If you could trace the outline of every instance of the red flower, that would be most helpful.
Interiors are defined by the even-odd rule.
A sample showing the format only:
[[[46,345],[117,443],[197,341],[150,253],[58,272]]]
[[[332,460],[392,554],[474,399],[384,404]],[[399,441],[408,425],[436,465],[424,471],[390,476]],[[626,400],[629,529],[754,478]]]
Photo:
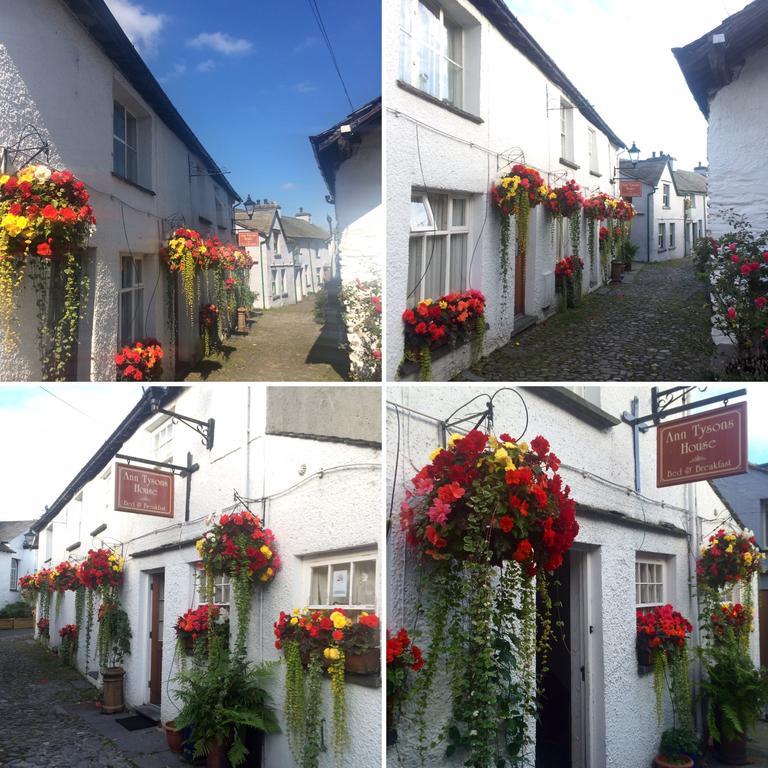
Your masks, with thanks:
[[[48,242],[38,244],[37,249],[37,254],[42,257],[47,258],[51,257],[52,253],[51,247]]]
[[[499,526],[505,533],[509,533],[515,525],[515,522],[513,518],[505,514],[499,521]]]

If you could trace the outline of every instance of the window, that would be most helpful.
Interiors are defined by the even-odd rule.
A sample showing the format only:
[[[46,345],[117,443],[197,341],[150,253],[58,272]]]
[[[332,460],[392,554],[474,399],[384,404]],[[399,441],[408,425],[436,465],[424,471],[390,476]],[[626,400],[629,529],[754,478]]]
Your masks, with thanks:
[[[573,141],[573,108],[571,104],[565,100],[561,98],[560,107],[560,117],[561,159],[572,161],[574,156]]]
[[[703,223],[702,220],[698,220],[697,225],[697,233],[699,238],[704,237]]]
[[[143,274],[143,256],[121,255],[120,322],[120,343],[123,344],[144,336],[144,297]]]
[[[451,19],[435,0],[402,0],[401,13],[401,43],[400,78],[406,83],[440,100],[460,108],[464,106],[464,37],[462,28]]]
[[[113,101],[113,169],[116,174],[138,184],[139,176],[137,118],[117,101]]]
[[[214,604],[229,608],[231,600],[231,585],[229,575],[226,574],[213,577],[214,584],[213,599]],[[207,603],[208,597],[206,593],[206,585],[205,572],[195,567],[195,589],[197,600],[197,605],[201,605]]]
[[[768,499],[761,499],[760,503],[761,509],[761,523],[762,527],[760,541],[760,548],[764,550],[768,549]]]
[[[638,557],[636,561],[636,608],[646,608],[664,605],[666,601],[665,597],[664,564],[662,560]]]
[[[663,184],[663,205],[666,209],[670,207],[670,184]]]
[[[318,285],[320,285],[322,281],[321,272],[321,267],[316,267],[316,271],[317,275]]]
[[[658,228],[658,250],[660,251],[665,249],[666,229],[666,223],[659,223]]]
[[[11,591],[18,591],[19,569],[20,564],[20,560],[16,558],[11,558],[10,581],[10,587],[9,587]]]
[[[465,290],[467,286],[469,228],[469,199],[452,193],[444,194],[415,192],[412,198],[411,234],[409,248],[408,300],[411,305],[425,298],[437,298],[447,293]],[[431,221],[431,228],[426,228],[425,221]]]
[[[173,438],[173,420],[169,418],[153,432],[153,437],[155,458],[159,460],[164,460],[172,455],[172,449],[170,448]]]
[[[675,223],[669,223],[669,248],[674,250],[675,246]]]
[[[589,161],[589,167],[591,172],[595,173],[599,173],[599,160],[597,150],[597,135],[595,130],[589,127],[588,132]]]
[[[376,551],[360,552],[347,555],[341,554],[327,558],[305,559],[305,590],[308,597],[306,604],[313,609],[329,609],[340,607],[353,618],[361,611],[375,612],[377,608],[377,564]]]
[[[270,271],[272,272],[271,287],[271,293],[273,298],[277,298],[277,269],[274,268]]]
[[[695,209],[696,207],[696,194],[691,194],[688,199],[689,199],[691,209]]]

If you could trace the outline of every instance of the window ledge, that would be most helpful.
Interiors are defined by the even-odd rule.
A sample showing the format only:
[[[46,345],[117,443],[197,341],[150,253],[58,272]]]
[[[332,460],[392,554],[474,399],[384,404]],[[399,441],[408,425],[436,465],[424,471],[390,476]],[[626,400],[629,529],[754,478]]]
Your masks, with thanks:
[[[156,196],[156,193],[152,190],[117,173],[112,170],[112,176],[128,185],[133,187],[152,196]]]
[[[590,175],[597,177],[602,177],[603,174],[599,172],[592,170],[589,171]]]
[[[483,124],[484,120],[482,118],[455,106],[449,102],[437,98],[399,79],[396,82],[399,87],[407,92],[457,115],[477,124]]]
[[[562,157],[559,158],[559,163],[574,170],[579,170],[581,166],[572,161]]]
[[[592,403],[566,387],[547,387],[529,386],[524,388],[534,393],[555,405],[562,408],[574,416],[596,428],[602,430],[610,429],[621,424],[621,420]]]

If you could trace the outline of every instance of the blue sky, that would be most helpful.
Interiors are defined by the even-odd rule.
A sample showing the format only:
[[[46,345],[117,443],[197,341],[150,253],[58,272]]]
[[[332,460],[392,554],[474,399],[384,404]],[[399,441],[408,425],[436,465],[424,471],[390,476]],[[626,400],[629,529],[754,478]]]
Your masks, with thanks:
[[[313,221],[324,227],[326,216],[334,211],[325,201],[327,189],[317,168],[308,138],[339,122],[351,110],[310,7],[309,0],[222,0],[216,4],[202,0],[105,0],[177,108],[216,161],[231,172],[227,178],[243,198],[277,200],[286,215],[293,215],[300,206],[313,213]],[[355,109],[381,94],[381,38],[380,3],[376,0],[316,0]]]

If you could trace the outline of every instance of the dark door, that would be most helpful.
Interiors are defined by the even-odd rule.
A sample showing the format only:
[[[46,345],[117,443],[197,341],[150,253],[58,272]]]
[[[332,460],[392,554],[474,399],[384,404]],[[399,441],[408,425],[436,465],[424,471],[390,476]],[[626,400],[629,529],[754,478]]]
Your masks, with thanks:
[[[163,619],[164,603],[164,573],[151,574],[151,611],[150,634],[150,678],[149,682],[150,694],[150,703],[159,706],[161,702],[162,680]]]
[[[519,246],[516,248],[515,267],[515,303],[514,310],[516,315],[525,315],[525,272],[526,260],[525,249]]]
[[[768,666],[768,590],[759,590],[759,604],[758,608],[759,612],[760,650],[760,666]]]

